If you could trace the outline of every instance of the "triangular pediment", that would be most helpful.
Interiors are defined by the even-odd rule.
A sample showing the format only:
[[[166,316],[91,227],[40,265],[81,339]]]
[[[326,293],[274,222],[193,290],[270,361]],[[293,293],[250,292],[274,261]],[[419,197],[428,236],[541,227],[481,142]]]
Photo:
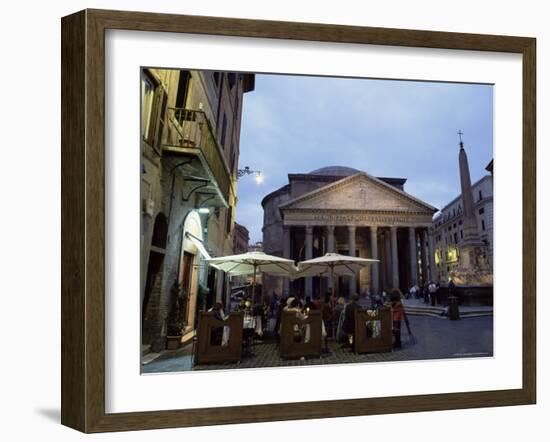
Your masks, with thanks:
[[[364,172],[353,175],[310,192],[288,201],[280,206],[280,210],[295,209],[328,210],[356,210],[410,212],[432,214],[438,209]]]

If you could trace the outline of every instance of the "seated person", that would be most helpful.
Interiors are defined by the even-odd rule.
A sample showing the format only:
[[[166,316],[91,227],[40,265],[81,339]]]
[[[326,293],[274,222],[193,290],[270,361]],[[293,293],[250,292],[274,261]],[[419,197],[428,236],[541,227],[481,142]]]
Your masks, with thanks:
[[[306,317],[302,311],[302,308],[300,302],[297,298],[291,297],[288,298],[286,308],[285,306],[284,311],[289,312],[294,312],[297,318],[303,319]],[[294,341],[299,343],[302,339],[302,334],[301,327],[296,323],[293,328],[294,334]]]
[[[307,296],[305,299],[304,311],[305,309],[307,312],[307,309],[311,310],[315,310],[317,308],[314,302],[312,301],[310,296]]]
[[[222,341],[224,326],[211,327],[210,345],[217,346],[222,345]],[[225,314],[223,310],[223,306],[220,302],[216,302],[208,311],[213,313],[215,318],[220,321],[224,321],[226,318]]]

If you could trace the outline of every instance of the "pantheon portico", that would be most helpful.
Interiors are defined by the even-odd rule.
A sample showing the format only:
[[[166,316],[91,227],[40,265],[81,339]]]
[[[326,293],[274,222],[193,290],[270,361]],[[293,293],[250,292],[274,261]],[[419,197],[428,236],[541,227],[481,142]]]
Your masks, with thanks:
[[[380,263],[365,269],[354,276],[339,277],[335,282],[336,294],[343,295],[368,291],[375,293],[395,287],[405,290],[413,284],[425,282],[432,278],[430,270],[435,269],[433,236],[431,232],[432,218],[437,209],[404,191],[405,178],[378,178],[353,168],[332,166],[315,170],[309,173],[288,175],[288,184],[269,194],[261,201],[264,209],[263,242],[265,252],[299,261],[324,255],[329,252],[379,259]],[[311,277],[290,281],[286,278],[264,275],[264,294],[270,296],[275,293],[318,297],[321,292],[328,293],[331,283],[328,278]]]

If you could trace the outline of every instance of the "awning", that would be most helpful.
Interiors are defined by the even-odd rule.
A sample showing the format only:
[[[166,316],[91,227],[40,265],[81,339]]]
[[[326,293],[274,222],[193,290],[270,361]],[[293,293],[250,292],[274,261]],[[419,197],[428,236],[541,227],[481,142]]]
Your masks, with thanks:
[[[206,248],[202,240],[201,240],[189,232],[186,232],[185,235],[197,248],[201,254],[206,260],[211,259],[211,257]]]

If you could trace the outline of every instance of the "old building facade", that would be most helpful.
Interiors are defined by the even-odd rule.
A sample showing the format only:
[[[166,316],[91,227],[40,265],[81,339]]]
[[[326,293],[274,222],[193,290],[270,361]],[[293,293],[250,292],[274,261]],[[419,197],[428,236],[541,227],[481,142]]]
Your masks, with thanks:
[[[218,256],[232,253],[235,210],[237,198],[237,174],[243,94],[254,89],[254,76],[249,74],[165,69],[142,69],[141,78],[141,197],[142,201],[141,228],[141,276],[142,344],[153,347],[154,352],[162,349],[171,325],[182,328],[188,335],[194,330],[197,312],[215,299],[223,300],[227,280],[221,272],[209,271],[204,263],[204,255]]]
[[[247,253],[249,245],[250,238],[248,229],[244,226],[238,223],[235,223],[234,228],[234,239],[233,254],[240,254]]]
[[[378,178],[353,168],[338,166],[330,166],[302,174],[288,174],[288,184],[264,197],[262,204],[264,210],[263,243],[265,252],[293,259],[297,261],[313,258],[331,252],[376,259],[380,262],[354,276],[344,276],[335,281],[337,294],[345,295],[368,291],[376,293],[395,287],[405,290],[413,284],[430,279],[430,271],[435,268],[433,238],[431,234],[432,216],[437,209],[405,192],[404,188],[405,178]],[[328,293],[331,281],[317,277],[292,280],[264,275],[264,291],[267,295],[278,294],[292,294],[318,297],[322,293]]]

